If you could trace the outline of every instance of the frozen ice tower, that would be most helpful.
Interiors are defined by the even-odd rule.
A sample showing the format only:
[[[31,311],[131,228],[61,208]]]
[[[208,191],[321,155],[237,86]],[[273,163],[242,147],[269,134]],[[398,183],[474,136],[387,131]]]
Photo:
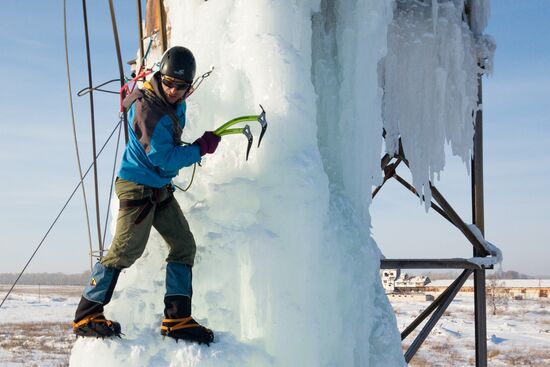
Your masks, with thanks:
[[[466,159],[471,150],[472,114],[477,96],[468,86],[477,74],[475,61],[479,50],[467,24],[462,23],[460,1],[434,1],[408,10],[401,0],[259,0],[189,1],[165,0],[171,45],[182,45],[194,51],[198,75],[214,66],[214,72],[188,101],[184,141],[190,141],[235,116],[258,113],[260,103],[266,110],[270,127],[259,149],[252,149],[248,163],[244,159],[246,144],[241,136],[225,136],[215,154],[204,159],[189,192],[175,194],[189,222],[199,249],[193,272],[193,315],[216,333],[216,342],[209,347],[163,339],[158,331],[162,317],[167,248],[159,234],[153,231],[146,252],[132,267],[122,272],[111,303],[106,308],[106,316],[121,323],[125,336],[115,340],[78,339],[72,351],[71,366],[279,366],[283,367],[356,366],[405,366],[396,319],[379,280],[380,252],[370,233],[371,186],[381,182],[382,129],[386,129],[392,152],[400,135],[412,165],[415,184],[420,188],[444,167],[443,143],[450,141],[455,153]],[[175,182],[184,186],[191,176],[192,169],[183,169]]]

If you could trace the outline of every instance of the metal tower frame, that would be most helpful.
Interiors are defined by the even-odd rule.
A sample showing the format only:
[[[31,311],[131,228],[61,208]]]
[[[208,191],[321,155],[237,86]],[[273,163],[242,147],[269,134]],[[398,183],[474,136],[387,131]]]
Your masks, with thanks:
[[[475,348],[476,367],[487,367],[487,337],[486,300],[486,269],[493,269],[492,265],[485,266],[475,264],[465,259],[454,259],[381,259],[381,269],[462,269],[463,271],[449,287],[443,292],[406,328],[401,333],[402,341],[419,327],[422,322],[430,315],[429,319],[405,353],[406,363],[410,362],[467,279],[472,273],[474,277]],[[484,194],[483,171],[483,128],[482,99],[482,74],[478,74],[478,109],[475,116],[473,151],[473,157],[471,161],[471,197],[472,221],[484,236]],[[462,232],[466,238],[473,246],[473,257],[486,257],[490,255],[484,246],[435,186],[430,182],[431,193],[436,202],[430,202],[430,207]],[[381,160],[381,167],[384,172],[384,179],[381,185],[374,189],[372,195],[373,199],[388,180],[393,178],[415,195],[420,196],[413,186],[396,173],[396,169],[402,162],[408,167],[408,162],[406,158],[400,140],[399,145],[399,152],[393,156],[386,154]],[[470,0],[465,0],[465,12],[464,16],[472,29],[471,14],[472,9]]]

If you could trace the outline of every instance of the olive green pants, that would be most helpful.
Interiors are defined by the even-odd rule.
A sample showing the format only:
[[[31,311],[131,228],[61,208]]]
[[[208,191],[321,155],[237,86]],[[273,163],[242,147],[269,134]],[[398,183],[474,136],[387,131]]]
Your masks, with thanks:
[[[104,266],[121,269],[131,266],[143,253],[149,237],[152,225],[158,231],[169,246],[169,254],[166,262],[179,262],[193,267],[196,250],[196,246],[194,238],[179,205],[175,199],[169,201],[163,206],[159,206],[157,202],[161,202],[173,195],[170,187],[164,187],[156,192],[156,202],[146,216],[143,216],[144,205],[119,209],[116,227],[116,232],[107,255],[100,261]],[[119,178],[117,178],[115,184],[115,190],[119,200],[140,200],[149,197],[153,198],[154,193],[152,188]]]

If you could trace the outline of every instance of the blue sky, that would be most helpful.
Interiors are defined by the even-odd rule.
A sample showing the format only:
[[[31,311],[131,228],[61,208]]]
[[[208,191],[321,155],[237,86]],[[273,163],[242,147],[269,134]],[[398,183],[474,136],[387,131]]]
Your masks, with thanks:
[[[545,230],[550,218],[550,99],[550,38],[550,0],[516,1],[492,0],[492,15],[487,33],[495,37],[498,45],[493,76],[484,79],[485,191],[486,238],[504,249],[504,267],[532,274],[550,274],[546,259],[550,258],[550,234]],[[0,91],[3,112],[0,121],[0,169],[3,173],[0,182],[0,199],[2,203],[0,226],[2,249],[0,272],[19,272],[78,181],[70,118],[63,41],[63,1],[23,1],[3,4],[3,24],[0,38],[3,49],[2,66],[4,86]],[[426,214],[417,199],[391,181],[376,199],[372,207],[374,237],[387,257],[471,257],[471,245],[435,213]],[[29,267],[28,272],[48,271],[81,272],[88,266],[87,239],[81,195],[74,199]],[[88,1],[94,85],[119,76],[107,2]],[[87,85],[81,2],[68,0],[69,42],[73,93]],[[467,222],[471,221],[468,177],[465,167],[455,158],[449,156],[447,169],[438,187]],[[137,47],[135,2],[115,1],[124,60],[134,59]],[[117,100],[110,95],[95,94],[97,139],[101,143],[117,121]],[[74,96],[83,163],[87,166],[91,160],[88,98]],[[114,151],[110,148],[100,160],[102,216],[106,213],[105,197],[109,188]],[[92,197],[93,187],[87,184],[88,197]]]
[[[4,50],[0,64],[4,71],[3,79],[5,87],[0,90],[2,102],[0,168],[3,174],[0,184],[0,198],[2,205],[0,228],[2,235],[2,256],[0,260],[0,272],[19,272],[35,248],[78,181],[78,177],[69,108],[63,33],[63,1],[34,1],[8,2],[3,5],[3,25],[0,38]],[[34,259],[28,271],[50,271],[81,272],[88,266],[88,243],[81,195],[77,195],[73,200]],[[87,77],[82,10],[82,2],[68,0],[68,25],[73,94],[83,165],[90,165],[92,155],[88,97],[75,97],[75,92],[87,86]],[[108,2],[88,1],[88,20],[90,34],[94,85],[119,77],[109,11]],[[137,27],[135,2],[115,1],[124,61],[136,57]],[[95,94],[97,143],[103,142],[118,120],[118,99],[108,94]],[[114,150],[112,143],[99,161],[102,216],[106,213],[106,196],[109,191]],[[88,197],[93,199],[93,185],[87,184]]]

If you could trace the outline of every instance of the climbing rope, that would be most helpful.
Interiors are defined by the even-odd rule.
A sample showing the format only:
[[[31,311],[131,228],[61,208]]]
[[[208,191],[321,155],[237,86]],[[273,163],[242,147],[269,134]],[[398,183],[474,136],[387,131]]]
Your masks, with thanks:
[[[158,32],[154,32],[156,33],[151,34],[148,46],[146,51],[142,59],[141,64],[142,66],[146,65],[146,63],[147,57],[152,47],[153,42],[158,39]]]
[[[83,178],[80,155],[79,151],[75,120],[74,111],[74,107],[72,97],[72,89],[69,60],[68,47],[67,24],[67,11],[66,0],[64,0],[63,7],[64,5],[64,34],[65,56],[68,84],[69,104],[71,116],[74,142],[79,173],[79,176],[82,184]],[[87,197],[85,187],[85,185],[82,185],[82,191],[84,203],[88,235],[90,254],[92,251],[92,241],[89,211],[87,204]],[[90,270],[93,266],[92,258],[90,258]]]
[[[125,79],[123,67],[122,62],[121,51],[117,28],[115,12],[113,2],[112,0],[109,0],[109,6],[114,39],[117,56],[117,61],[119,70],[119,74],[121,89],[125,83]],[[125,142],[128,143],[128,133],[127,118],[126,111],[122,111],[123,115],[124,126],[125,136]],[[122,100],[125,95],[121,95]]]
[[[173,183],[174,187],[175,187],[181,191],[184,192],[188,191],[191,186],[193,182],[193,180],[195,176],[196,167],[198,163],[195,163],[193,166],[193,170],[192,174],[191,179],[188,185],[185,189],[183,189],[179,186]]]
[[[95,125],[94,108],[92,72],[91,65],[91,59],[89,37],[87,17],[87,13],[86,0],[82,0],[82,4],[84,24],[85,37],[87,61],[88,81],[88,86],[90,89],[89,95],[90,99],[90,108],[91,126],[92,140],[93,156],[97,156],[96,149],[96,142]],[[95,194],[96,214],[96,218],[99,248],[102,253],[103,245],[101,241],[101,233],[99,197],[99,188],[97,166],[93,165],[94,173],[94,184]]]
[[[119,79],[112,79],[108,81],[100,84],[94,87],[86,87],[77,92],[77,96],[81,97],[91,92],[92,91],[97,91],[114,94],[119,94],[119,91],[113,91],[102,89],[100,88],[108,84],[119,81]]]
[[[118,159],[118,155],[120,144],[120,138],[122,129],[122,125],[119,125],[119,130],[117,139],[117,143],[115,151],[115,156],[113,162],[113,166],[111,178],[111,184],[109,194],[109,198],[107,202],[110,203],[112,199],[112,195],[114,186],[116,170],[116,166]],[[103,236],[103,243],[105,243],[109,217],[110,210],[109,209],[109,205],[107,205],[106,213],[105,218],[105,222]],[[125,122],[125,117],[121,115],[121,121]],[[100,253],[100,259],[103,255],[103,253]],[[92,258],[92,253],[91,256]]]
[[[95,165],[97,160],[112,137],[122,122],[122,119],[120,119],[111,133],[88,168],[83,175],[81,180],[78,183],[63,206],[58,214],[55,218],[27,262],[23,268],[0,304],[0,309],[4,303],[11,293],[17,283],[38,251],[53,228],[69,203],[74,196],[78,189],[82,184],[84,179]]]

